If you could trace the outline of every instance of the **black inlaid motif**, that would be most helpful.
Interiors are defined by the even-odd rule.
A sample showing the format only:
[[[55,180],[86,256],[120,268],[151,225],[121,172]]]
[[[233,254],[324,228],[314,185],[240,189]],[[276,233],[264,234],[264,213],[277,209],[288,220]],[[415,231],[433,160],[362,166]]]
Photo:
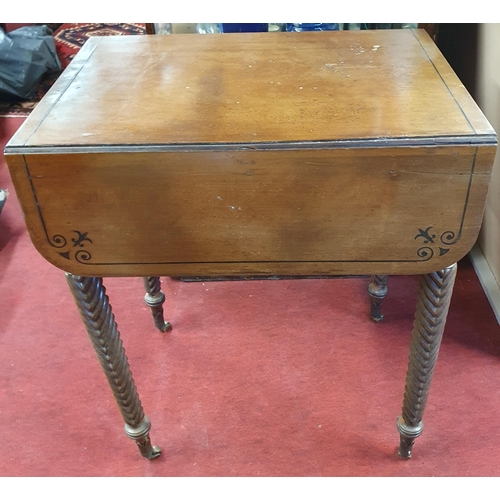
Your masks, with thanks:
[[[73,243],[73,247],[79,246],[80,247],[84,247],[84,246],[83,242],[87,241],[91,243],[92,243],[92,240],[88,238],[88,232],[82,233],[79,231],[72,231],[77,234],[77,238],[70,238]]]
[[[70,238],[71,243],[69,245],[65,236],[59,235],[55,235],[50,239],[51,245],[62,250],[59,255],[68,260],[74,259],[81,263],[85,263],[91,259],[91,254],[87,249],[83,250],[77,250],[73,253],[74,247],[83,248],[88,244],[92,244],[92,240],[88,236],[88,232],[83,232],[76,230],[71,231],[77,236]],[[66,248],[71,245],[70,249]]]
[[[418,228],[418,232],[415,236],[414,239],[422,238],[425,245],[431,244],[438,247],[437,248],[440,257],[446,254],[450,251],[450,248],[445,248],[440,244],[448,246],[455,244],[459,239],[453,231],[448,230],[440,234],[438,239],[437,234],[430,234],[434,226],[430,226],[425,229]],[[425,246],[418,249],[416,253],[418,257],[422,258],[422,260],[430,260],[435,254],[435,250],[429,246]],[[436,242],[437,237],[438,241]]]

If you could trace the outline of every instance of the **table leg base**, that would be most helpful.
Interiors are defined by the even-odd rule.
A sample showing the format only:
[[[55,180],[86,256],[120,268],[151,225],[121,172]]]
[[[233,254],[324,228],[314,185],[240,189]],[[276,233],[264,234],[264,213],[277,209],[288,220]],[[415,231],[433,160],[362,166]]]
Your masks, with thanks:
[[[388,279],[388,275],[371,275],[371,281],[368,287],[369,297],[370,295],[371,305],[370,316],[373,321],[377,322],[381,322],[384,318],[384,317],[381,311],[382,302],[387,295],[388,291],[387,283]]]
[[[414,444],[415,440],[413,439],[405,438],[401,437],[400,440],[400,445],[398,451],[398,455],[403,459],[407,460],[411,458],[412,452],[412,448]]]
[[[443,335],[458,265],[454,264],[445,269],[422,276],[420,286],[413,330],[403,404],[402,413],[397,421],[397,428],[400,434],[400,440],[399,455],[405,459],[410,459],[412,452],[412,447],[416,438],[422,433],[423,424],[422,419]]]
[[[165,294],[161,291],[160,278],[158,277],[144,277],[143,280],[146,293],[144,300],[146,305],[150,307],[155,325],[156,328],[162,332],[166,332],[171,328],[171,324],[164,319],[163,304],[165,301]]]
[[[416,438],[422,434],[423,428],[423,424],[421,420],[417,425],[413,426],[407,425],[401,415],[397,420],[397,428],[400,434],[400,443],[398,451],[399,456],[404,459],[410,459],[412,454],[412,449]]]
[[[128,424],[125,424],[125,431],[128,437],[134,440],[136,443],[142,456],[151,461],[159,457],[161,453],[160,447],[151,445],[149,434],[151,427],[150,421],[146,415],[142,422],[137,426],[132,426]]]
[[[158,457],[160,453],[159,448],[151,445],[149,434],[151,427],[150,421],[144,412],[129,365],[106,290],[100,277],[81,277],[66,273],[66,278],[99,361],[110,386],[119,409],[125,422],[125,432],[130,438],[135,440],[142,455],[150,460]]]
[[[148,438],[147,442],[146,443],[142,443],[138,441],[136,442],[140,451],[141,455],[151,461],[156,459],[157,458],[161,455],[161,451],[159,447],[157,446],[152,446]]]

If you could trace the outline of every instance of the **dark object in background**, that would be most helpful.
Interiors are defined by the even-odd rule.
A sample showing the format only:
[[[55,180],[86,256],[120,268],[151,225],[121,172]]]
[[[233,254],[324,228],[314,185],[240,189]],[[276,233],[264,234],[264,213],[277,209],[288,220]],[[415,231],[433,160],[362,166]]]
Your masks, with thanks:
[[[50,29],[45,26],[26,26],[8,33],[0,29],[0,97],[6,98],[13,97],[28,98],[36,89],[38,84],[45,73],[61,69],[61,65],[56,52],[55,43]]]
[[[225,33],[231,33],[252,32],[268,32],[268,23],[222,23],[223,31]]]
[[[438,25],[437,35],[434,41],[448,62],[473,98],[477,100],[477,75],[479,56],[479,23],[441,23]]]
[[[326,31],[339,30],[340,28],[339,23],[286,23],[286,31],[289,32],[315,31]]]
[[[0,190],[0,215],[7,198],[7,193],[5,190],[1,189]]]

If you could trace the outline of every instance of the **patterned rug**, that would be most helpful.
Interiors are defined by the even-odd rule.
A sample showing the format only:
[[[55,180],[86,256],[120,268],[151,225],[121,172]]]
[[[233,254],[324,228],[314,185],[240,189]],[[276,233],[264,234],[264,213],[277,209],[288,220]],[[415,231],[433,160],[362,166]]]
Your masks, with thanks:
[[[58,30],[54,33],[54,37],[57,49],[60,56],[61,65],[65,68],[88,39],[93,36],[112,36],[135,35],[141,35],[146,34],[145,24],[135,24],[137,23],[123,24],[90,23],[92,24],[65,24]]]
[[[11,116],[27,116],[34,108],[60,75],[61,71],[64,70],[90,36],[109,36],[142,35],[146,34],[145,23],[123,23],[119,24],[97,23],[73,23],[69,24],[63,24],[53,32],[57,52],[63,70],[44,75],[32,97],[25,100],[0,100],[0,117]]]

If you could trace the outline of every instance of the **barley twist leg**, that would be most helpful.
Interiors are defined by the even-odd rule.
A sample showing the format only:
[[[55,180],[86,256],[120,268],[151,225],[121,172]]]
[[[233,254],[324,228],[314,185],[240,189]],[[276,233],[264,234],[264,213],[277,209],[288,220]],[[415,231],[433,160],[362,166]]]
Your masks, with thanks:
[[[164,320],[163,305],[165,301],[165,294],[161,291],[160,278],[158,277],[144,277],[143,279],[146,292],[144,299],[145,303],[150,307],[156,328],[163,332],[169,330],[171,326],[170,323]]]
[[[368,289],[371,301],[371,308],[370,313],[371,319],[377,322],[383,321],[384,317],[381,312],[381,308],[383,300],[386,296],[388,292],[387,282],[389,277],[386,275],[373,275],[369,284]]]
[[[456,274],[457,266],[454,264],[442,270],[422,276],[421,280],[413,331],[402,412],[397,421],[397,428],[400,434],[400,440],[399,455],[406,460],[411,457],[412,449],[415,439],[422,433],[423,427],[422,419],[437,358],[442,338],[449,307]]]
[[[145,415],[135,385],[129,365],[105,289],[102,282],[102,278],[77,276],[66,273],[66,278],[71,291],[94,348],[125,422],[125,433],[136,442],[142,455],[150,460],[157,458],[160,454],[160,448],[151,445],[149,434],[151,426],[149,419]]]

